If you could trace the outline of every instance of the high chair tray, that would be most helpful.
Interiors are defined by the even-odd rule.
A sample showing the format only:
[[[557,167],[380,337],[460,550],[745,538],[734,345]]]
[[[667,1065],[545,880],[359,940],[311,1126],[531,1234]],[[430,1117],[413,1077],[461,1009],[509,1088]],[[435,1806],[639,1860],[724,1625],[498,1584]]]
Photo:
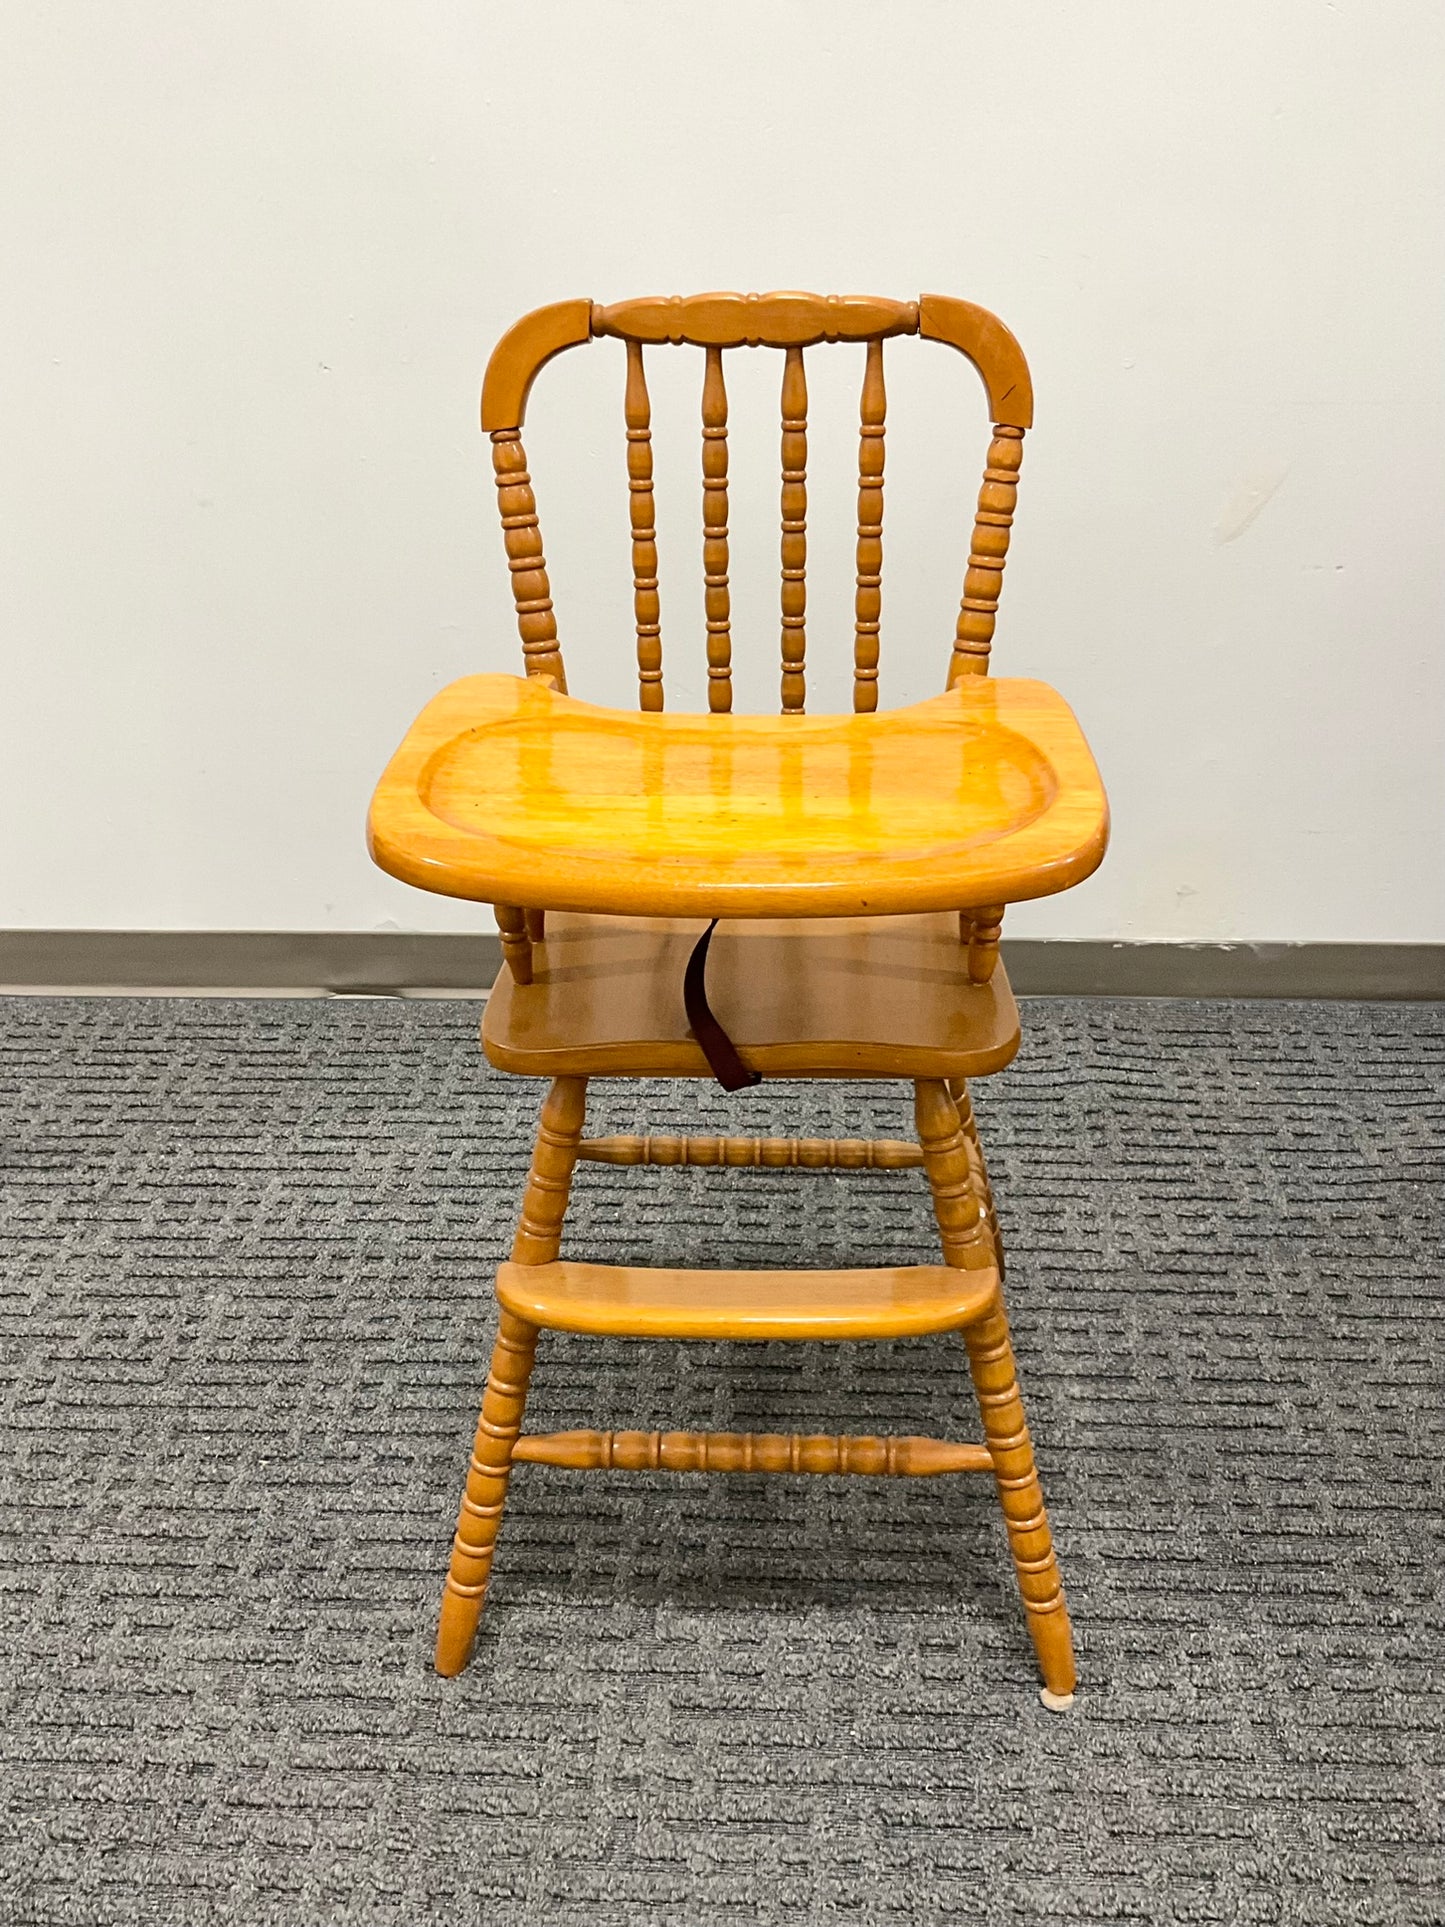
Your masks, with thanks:
[[[495,674],[463,678],[441,691],[420,713],[381,778],[369,814],[369,844],[377,864],[401,880],[441,894],[532,908],[649,916],[789,917],[874,915],[1000,904],[1058,892],[1088,876],[1103,858],[1108,828],[1107,803],[1095,764],[1072,712],[1053,688],[1038,681],[968,677],[940,696],[906,708],[863,715],[753,715],[633,712],[602,708],[559,694],[545,681]]]

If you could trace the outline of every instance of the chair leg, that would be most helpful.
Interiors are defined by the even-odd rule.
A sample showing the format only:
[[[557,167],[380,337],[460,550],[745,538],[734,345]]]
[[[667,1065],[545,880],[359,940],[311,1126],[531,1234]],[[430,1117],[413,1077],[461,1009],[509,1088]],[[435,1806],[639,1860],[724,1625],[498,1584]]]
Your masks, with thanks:
[[[436,1671],[449,1677],[460,1673],[468,1663],[484,1602],[510,1476],[512,1453],[520,1429],[538,1336],[535,1326],[502,1310],[442,1599],[436,1651]]]
[[[1028,1624],[1044,1683],[1041,1698],[1048,1709],[1063,1712],[1071,1703],[1076,1680],[1071,1628],[1018,1384],[1006,1314],[1000,1296],[989,1313],[962,1331]]]
[[[1070,1625],[1016,1375],[1016,1368],[1001,1296],[996,1293],[989,1312],[962,1331],[1029,1627],[1044,1684],[1041,1696],[1049,1710],[1063,1711],[1071,1702],[1076,1680]],[[915,1085],[917,1125],[946,1264],[974,1267],[993,1263],[993,1247],[967,1149],[968,1132],[948,1085],[922,1079]]]
[[[437,1671],[447,1677],[460,1673],[468,1662],[485,1598],[497,1536],[506,1500],[515,1443],[519,1435],[538,1336],[537,1328],[503,1309],[500,1320],[442,1600],[435,1661]],[[543,1105],[538,1136],[511,1254],[515,1263],[548,1263],[556,1259],[585,1113],[585,1078],[555,1079]]]
[[[966,1081],[959,1078],[949,1080],[948,1088],[958,1110],[960,1126],[968,1153],[974,1184],[982,1205],[986,1222],[993,1242],[1000,1279],[1004,1278],[1006,1271],[1004,1247],[986,1162]]]
[[[947,1085],[943,1080],[918,1080],[915,1085],[915,1120],[946,1264],[961,1268],[994,1268],[996,1261],[981,1199],[975,1181],[959,1111]]]

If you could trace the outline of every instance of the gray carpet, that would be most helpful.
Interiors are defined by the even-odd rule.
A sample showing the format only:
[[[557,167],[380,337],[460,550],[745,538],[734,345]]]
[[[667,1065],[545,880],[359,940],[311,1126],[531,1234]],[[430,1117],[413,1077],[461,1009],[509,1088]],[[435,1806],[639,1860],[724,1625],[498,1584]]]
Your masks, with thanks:
[[[1445,1616],[1441,1580],[1445,1009],[1435,1006],[1040,1002],[1028,1006],[1022,1060],[978,1097],[1013,1258],[1012,1301],[1024,1382],[1077,1629],[1084,1684],[1071,1716],[1044,1713],[988,1482],[686,1479],[519,1472],[478,1659],[456,1683],[429,1671],[435,1605],[489,1339],[488,1278],[509,1233],[539,1092],[483,1069],[466,1004],[13,1000],[2,1006],[4,1146],[0,1532],[0,1919],[7,1923],[660,1923],[1439,1922],[1445,1918]],[[533,1422],[973,1431],[961,1352],[946,1341],[826,1349],[641,1347],[551,1338],[539,1358]],[[890,1262],[934,1255],[920,1175],[633,1172],[583,1168],[570,1249],[692,1262]],[[906,1133],[904,1088],[776,1085],[743,1097],[599,1084],[594,1114],[606,1129],[727,1118],[739,1127]]]

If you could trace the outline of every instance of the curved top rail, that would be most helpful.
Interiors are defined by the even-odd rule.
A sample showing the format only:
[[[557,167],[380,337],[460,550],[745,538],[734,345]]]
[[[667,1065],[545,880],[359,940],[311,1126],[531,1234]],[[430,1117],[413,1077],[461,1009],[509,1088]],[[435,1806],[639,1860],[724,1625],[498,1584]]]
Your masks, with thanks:
[[[641,298],[592,308],[592,334],[655,343],[689,344],[724,348],[741,346],[804,347],[825,341],[861,341],[919,331],[919,304],[862,296],[819,296],[794,290],[763,294],[709,293],[701,295]]]
[[[920,334],[923,338],[948,343],[964,354],[980,372],[988,394],[991,421],[1027,430],[1033,423],[1033,393],[1028,367],[1021,347],[1007,326],[988,310],[953,296],[923,295],[918,305]]]
[[[993,421],[1026,429],[1032,425],[1033,395],[1026,359],[1010,330],[988,310],[952,296],[924,295],[917,304],[864,296],[820,296],[794,291],[763,294],[720,293],[635,299],[602,307],[582,298],[551,304],[524,316],[500,339],[488,363],[482,391],[482,427],[488,432],[521,428],[532,382],[543,365],[557,354],[596,336],[616,336],[630,341],[725,347],[748,346],[804,347],[825,341],[864,341],[911,333],[952,345],[974,363],[986,386]]]
[[[518,429],[523,425],[528,394],[540,367],[560,352],[591,339],[592,302],[576,298],[539,308],[522,317],[500,338],[488,362],[482,387],[481,420],[483,431]]]

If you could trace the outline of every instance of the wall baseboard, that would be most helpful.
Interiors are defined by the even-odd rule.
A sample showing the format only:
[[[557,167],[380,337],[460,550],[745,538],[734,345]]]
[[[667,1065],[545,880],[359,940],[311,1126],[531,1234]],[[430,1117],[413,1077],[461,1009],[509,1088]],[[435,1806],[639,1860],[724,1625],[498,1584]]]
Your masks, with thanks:
[[[494,934],[86,931],[0,931],[0,990],[36,994],[108,994],[482,995],[500,967],[499,941]],[[1024,939],[1004,942],[1004,954],[1015,990],[1024,995],[1445,1000],[1445,945],[1344,943],[1173,944]]]

